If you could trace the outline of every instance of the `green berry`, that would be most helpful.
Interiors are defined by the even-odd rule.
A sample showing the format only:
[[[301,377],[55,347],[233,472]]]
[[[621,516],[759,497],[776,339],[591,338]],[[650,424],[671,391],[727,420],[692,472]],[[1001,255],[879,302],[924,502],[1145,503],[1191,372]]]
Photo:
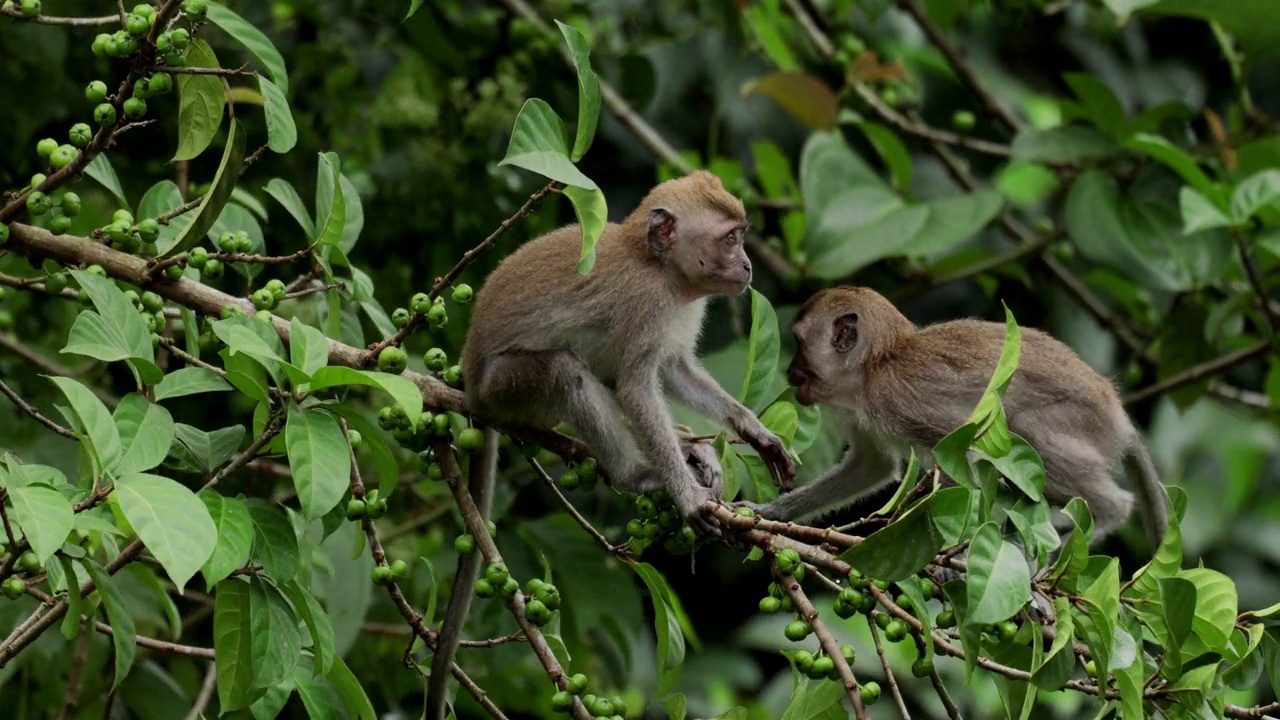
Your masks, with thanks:
[[[574,700],[574,696],[567,691],[558,691],[552,696],[551,703],[553,711],[560,713],[567,713],[571,710]]]
[[[206,264],[209,259],[207,250],[203,247],[198,246],[192,249],[188,255],[188,266],[198,269],[202,269]]]
[[[469,534],[459,535],[455,540],[454,545],[455,551],[459,554],[469,554],[475,551],[476,545],[475,538]]]
[[[98,33],[92,43],[91,48],[94,55],[99,56],[108,56],[114,53],[108,51],[109,45],[114,45],[110,35],[103,33]]]
[[[69,130],[69,138],[73,146],[80,148],[87,146],[92,141],[92,131],[89,125],[85,123],[77,123]]]
[[[759,601],[759,611],[769,614],[775,614],[781,610],[781,601],[777,598],[769,596],[766,596]]]
[[[792,659],[796,669],[806,676],[811,673],[815,659],[812,653],[805,651],[798,651],[793,655]]]
[[[471,302],[474,296],[474,292],[470,285],[464,284],[458,284],[453,289],[452,294],[452,298],[455,303],[462,304],[466,304]]]
[[[236,243],[235,251],[244,254],[251,254],[254,250],[254,243],[247,231],[238,231],[235,233]]]
[[[189,31],[183,28],[177,28],[169,33],[171,43],[174,48],[178,50],[182,50],[186,48],[190,41],[190,35]]]
[[[441,413],[432,418],[434,434],[438,437],[445,438],[449,437],[451,432],[451,421],[447,413]]]
[[[577,673],[569,677],[567,684],[569,692],[574,695],[580,695],[585,691],[588,686],[588,679],[586,675],[581,673]]]
[[[41,0],[21,0],[20,9],[21,7],[21,12],[24,17],[31,18],[38,16],[41,11]]]
[[[934,664],[932,660],[925,658],[919,658],[912,664],[912,673],[915,677],[922,678],[931,675],[934,671]]]
[[[443,374],[443,379],[448,386],[455,388],[460,387],[462,383],[462,375],[460,366],[454,365],[445,370]]]
[[[490,598],[496,596],[496,590],[490,582],[484,578],[479,578],[476,582],[474,589],[475,594],[479,597],[484,598]]]
[[[162,95],[167,94],[172,91],[173,82],[172,77],[166,73],[156,73],[149,77],[151,95]]]
[[[34,552],[28,550],[21,555],[17,563],[18,568],[23,571],[29,573],[34,573],[38,572],[42,569],[40,562]]]
[[[282,280],[276,279],[271,279],[264,287],[271,292],[276,299],[277,303],[283,300],[286,294],[286,287]]]
[[[359,449],[362,444],[362,436],[357,430],[349,430],[348,437],[349,444],[353,451]]]
[[[105,102],[100,104],[95,108],[94,115],[94,119],[97,124],[101,126],[106,127],[114,125],[117,118],[115,108],[110,104]]]
[[[535,598],[526,603],[525,608],[525,615],[527,619],[535,625],[541,627],[551,620],[552,613],[545,604]]]
[[[504,583],[510,577],[507,569],[503,563],[491,563],[486,567],[484,577],[496,586]]]
[[[394,346],[387,346],[379,353],[378,360],[378,366],[381,371],[397,375],[401,374],[407,368],[407,357],[401,348]]]
[[[534,591],[534,596],[540,601],[553,611],[558,610],[561,604],[561,597],[558,588],[554,585],[550,584],[546,584]]]
[[[883,630],[893,621],[893,617],[883,612],[876,612],[872,615],[872,619],[879,628]]]
[[[137,37],[144,35],[150,30],[152,23],[151,18],[133,13],[127,15],[125,23],[126,28],[130,35]]]
[[[228,231],[222,233],[219,237],[216,244],[219,250],[225,253],[234,253],[237,249],[237,242],[234,232]]]
[[[950,610],[941,611],[936,617],[934,623],[937,628],[946,629],[956,626],[956,619],[954,611]]]
[[[995,625],[996,634],[1000,641],[1008,643],[1014,640],[1018,632],[1018,626],[1013,620],[1004,620]]]
[[[892,642],[899,642],[907,637],[911,629],[906,622],[900,619],[893,619],[884,629],[886,639]]]
[[[98,80],[94,80],[87,85],[85,92],[85,96],[88,101],[95,104],[103,102],[106,98],[108,93],[108,88],[105,82]]]
[[[37,153],[40,158],[47,160],[58,146],[58,142],[52,138],[44,138],[37,143]]]
[[[167,266],[165,270],[166,278],[171,281],[177,281],[183,277],[184,271],[181,265],[174,264]]]
[[[787,624],[784,630],[784,634],[787,639],[796,642],[804,640],[811,633],[811,628],[809,624],[802,620],[796,620]]]
[[[365,516],[367,511],[366,504],[362,499],[354,498],[348,502],[346,510],[346,517],[350,520],[354,520]]]
[[[1097,669],[1095,661],[1090,660],[1085,663],[1085,671],[1088,676],[1097,678]]]
[[[431,299],[426,293],[415,293],[412,297],[410,303],[410,308],[414,313],[425,314],[429,311],[432,304]]]
[[[71,222],[71,218],[64,215],[58,215],[51,218],[48,224],[48,230],[55,235],[61,235],[65,234],[70,230]]]
[[[154,19],[155,15],[155,9],[152,5],[141,3],[134,7],[132,11],[133,13],[149,19]]]
[[[389,584],[393,579],[391,568],[385,565],[376,565],[372,570],[371,574],[372,580],[375,584],[382,585]]]
[[[261,288],[252,293],[252,301],[255,307],[261,310],[270,310],[275,306],[276,302],[275,296],[271,292],[265,288]]]
[[[368,516],[372,519],[378,519],[385,515],[388,507],[386,499],[367,500],[368,510]]]
[[[957,130],[964,131],[968,131],[973,129],[976,123],[976,117],[973,112],[965,110],[957,110],[952,117],[952,124]]]
[[[136,98],[144,100],[148,98],[153,94],[150,87],[150,82],[148,78],[140,78],[135,83],[132,90],[132,96]]]
[[[846,663],[852,666],[856,660],[856,651],[854,647],[848,644],[840,645],[840,652]]]
[[[446,369],[448,362],[447,354],[442,348],[434,347],[428,350],[424,355],[424,363],[428,370],[435,371],[442,371]]]
[[[222,261],[216,258],[209,258],[205,264],[203,271],[203,275],[209,279],[218,279],[222,277],[224,273],[224,266]]]
[[[45,281],[45,288],[51,294],[60,294],[68,286],[68,282],[66,273],[60,272],[56,272],[48,275]]]
[[[408,564],[403,560],[397,559],[391,563],[390,568],[391,574],[394,579],[401,579],[407,575],[409,568]]]
[[[136,229],[143,241],[148,243],[153,242],[157,239],[160,231],[160,226],[157,220],[153,218],[146,218],[137,224]]]
[[[181,6],[182,12],[189,18],[194,21],[203,19],[207,11],[207,0],[184,0]]]
[[[514,577],[508,577],[498,590],[499,595],[505,599],[509,599],[519,592],[519,583]]]
[[[67,166],[73,162],[79,153],[73,145],[68,144],[64,144],[57,147],[52,153],[49,158],[50,164],[55,170],[59,170]]]
[[[578,488],[580,483],[580,480],[576,470],[568,469],[560,476],[559,481],[562,486],[566,489],[572,490]]]
[[[834,661],[829,657],[824,655],[814,659],[810,677],[816,679],[823,678],[832,673],[835,669]]]
[[[445,326],[448,320],[446,308],[441,304],[433,304],[427,311],[426,316],[429,324],[434,328],[441,328]]]
[[[44,192],[38,191],[33,191],[27,196],[26,206],[29,213],[34,216],[39,216],[49,212],[52,204],[50,199]]]
[[[392,323],[397,328],[404,328],[409,322],[411,316],[408,309],[401,307],[394,310],[391,316]]]
[[[611,700],[603,698],[597,698],[593,708],[588,708],[597,716],[603,716],[605,717],[613,715],[613,705]]]
[[[626,528],[628,535],[632,537],[643,538],[646,531],[646,527],[643,521],[633,518],[627,522]]]
[[[755,512],[749,507],[742,506],[735,509],[735,513],[740,516],[747,518],[751,518],[755,517]]]
[[[11,599],[15,599],[25,594],[26,588],[26,583],[23,579],[16,577],[10,577],[4,581],[2,588],[5,596]]]
[[[456,441],[458,446],[462,451],[470,453],[478,452],[483,449],[484,441],[484,437],[483,433],[480,429],[471,427],[463,429],[458,435]]]
[[[430,463],[426,469],[426,476],[429,480],[438,481],[443,480],[444,476],[443,468],[437,463]]]
[[[142,117],[146,114],[147,108],[146,101],[138,97],[132,97],[124,101],[123,107],[126,117],[133,119],[138,119]]]
[[[874,704],[880,697],[881,693],[881,689],[877,682],[872,681],[864,683],[860,686],[860,691],[861,699],[864,705]]]
[[[789,575],[793,573],[797,567],[801,565],[801,559],[797,551],[788,548],[783,550],[777,554],[776,559],[779,570],[783,573]]]

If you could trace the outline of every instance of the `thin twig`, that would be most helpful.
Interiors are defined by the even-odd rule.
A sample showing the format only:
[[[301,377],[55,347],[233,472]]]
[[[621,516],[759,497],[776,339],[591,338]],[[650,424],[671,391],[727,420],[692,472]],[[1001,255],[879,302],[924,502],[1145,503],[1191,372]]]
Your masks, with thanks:
[[[191,709],[187,715],[185,720],[199,720],[202,716],[210,701],[217,686],[217,668],[216,663],[210,663],[201,686],[200,691]]]
[[[0,7],[0,15],[5,15],[18,20],[37,24],[86,27],[119,24],[121,19],[117,15],[93,17],[61,17],[45,15],[37,15],[33,17],[25,17],[16,4],[11,6]]]
[[[899,709],[900,714],[903,720],[910,720],[910,714],[907,708],[891,666],[884,650],[880,632],[878,626],[873,622],[868,623],[876,651],[884,671],[892,695]]]
[[[207,75],[228,76],[251,76],[257,74],[246,65],[238,68],[214,68],[198,67],[176,66],[162,66],[155,69],[155,72],[163,72],[173,74]]]
[[[72,658],[72,665],[63,703],[58,715],[58,720],[70,720],[74,717],[79,705],[79,700],[82,687],[83,673],[88,658],[89,646],[89,634],[81,627],[77,637],[76,648]]]
[[[771,534],[797,538],[802,540],[827,543],[844,548],[850,548],[863,542],[863,538],[842,533],[832,528],[819,528],[788,522],[771,521],[758,515],[747,517],[739,515],[723,505],[709,502],[707,506],[708,511],[721,523],[737,530],[758,529]]]
[[[4,381],[0,380],[0,393],[6,396],[23,412],[58,435],[71,439],[77,439],[75,433],[68,428],[64,427],[40,413],[35,407],[23,399]]]
[[[625,556],[629,554],[629,550],[626,544],[614,545],[587,520],[562,493],[556,483],[534,458],[527,458],[528,462],[545,485],[554,493],[570,516],[602,547],[612,555]]]
[[[1268,337],[1274,339],[1277,331],[1277,319],[1270,302],[1270,298],[1260,277],[1242,231],[1233,228],[1232,233],[1243,269],[1251,287],[1256,296],[1261,307],[1261,314],[1265,323]]]
[[[160,336],[159,343],[164,348],[187,364],[205,369],[225,378],[227,374],[224,369],[206,362],[195,356],[188,353],[179,346],[172,338],[164,336]]]
[[[1217,374],[1255,358],[1267,354],[1271,348],[1271,342],[1263,341],[1226,354],[1204,363],[1192,367],[1166,379],[1129,394],[1123,398],[1124,405],[1132,405]]]
[[[950,720],[963,720],[960,712],[950,696],[936,669],[930,673],[930,680],[936,693],[943,705]]]

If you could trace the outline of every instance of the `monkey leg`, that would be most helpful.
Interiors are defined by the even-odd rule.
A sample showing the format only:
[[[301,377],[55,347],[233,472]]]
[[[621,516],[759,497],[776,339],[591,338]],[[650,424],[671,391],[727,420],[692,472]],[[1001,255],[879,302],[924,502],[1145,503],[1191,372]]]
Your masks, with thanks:
[[[705,442],[695,441],[688,444],[685,451],[686,460],[701,486],[708,488],[717,499],[723,494],[724,481],[722,468],[712,445]]]
[[[550,428],[565,420],[589,447],[614,486],[626,491],[640,493],[656,490],[664,487],[661,477],[650,470],[635,442],[616,399],[579,358],[567,351],[511,351],[492,355],[485,360],[475,395],[479,412],[499,420],[544,428]]]
[[[1056,433],[1032,443],[1043,458],[1046,474],[1045,495],[1052,504],[1062,507],[1075,496],[1086,501],[1095,523],[1095,541],[1105,538],[1125,523],[1134,506],[1134,496],[1116,483],[1112,474],[1113,464],[1092,442],[1067,433]],[[1066,532],[1072,526],[1068,523],[1059,527]]]

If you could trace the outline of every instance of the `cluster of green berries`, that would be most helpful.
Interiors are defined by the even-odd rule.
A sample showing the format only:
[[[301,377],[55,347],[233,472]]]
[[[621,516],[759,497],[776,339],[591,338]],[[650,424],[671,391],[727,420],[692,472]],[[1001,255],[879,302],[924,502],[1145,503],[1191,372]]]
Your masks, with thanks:
[[[438,375],[450,387],[460,387],[462,383],[461,367],[457,365],[450,365],[448,355],[442,348],[432,347],[426,351],[423,358],[425,367],[428,371]]]
[[[590,694],[584,694],[590,683],[585,674],[576,673],[566,679],[566,689],[556,692],[551,699],[552,710],[559,713],[570,713],[575,697],[580,697],[584,707],[592,716],[601,720],[617,720],[627,715],[628,709],[621,697],[605,698]]]
[[[598,465],[594,458],[587,458],[576,464],[571,464],[559,478],[560,485],[568,490],[580,490],[586,492],[590,492],[595,489],[596,485],[600,478]]]
[[[381,408],[378,415],[378,423],[381,428],[390,432],[399,443],[407,447],[421,452],[426,450],[434,440],[450,440],[452,433],[452,421],[447,412],[435,414],[429,411],[423,411],[416,421],[410,421],[406,411],[399,403]],[[432,458],[424,457],[430,463]]]
[[[378,564],[372,569],[371,576],[372,581],[378,585],[388,585],[403,578],[407,575],[409,567],[407,563],[403,560],[398,559],[389,564]]]
[[[759,601],[759,610],[767,614],[775,614],[779,612],[794,612],[794,605],[792,600],[782,587],[775,582],[771,582],[768,588],[768,594]]]
[[[235,253],[251,253],[255,247],[252,239],[246,231],[228,231],[223,233],[218,237],[217,246],[221,252],[230,254]]]
[[[272,279],[263,287],[253,292],[251,298],[254,305],[260,312],[265,311],[269,312],[278,306],[284,299],[286,292],[286,285],[280,279]]]
[[[156,12],[153,6],[146,4],[138,4],[125,17],[125,28],[113,34],[101,33],[95,37],[92,46],[93,54],[110,57],[125,57],[139,50],[141,40],[151,29],[155,21]]]
[[[796,669],[802,674],[814,680],[832,679],[836,681],[839,677],[834,660],[820,651],[817,656],[807,651],[798,651],[792,657],[792,661]],[[850,645],[846,644],[840,647],[841,654],[847,664],[852,665],[856,658],[856,650]]]
[[[79,214],[81,207],[81,200],[78,194],[70,191],[58,191],[52,197],[36,188],[46,180],[47,176],[41,172],[31,176],[26,203],[27,212],[33,217],[49,216],[46,226],[51,233],[59,235],[64,234],[70,229],[72,218]],[[41,141],[37,149],[43,155],[47,151],[58,156],[64,148],[69,151],[70,157],[65,163],[56,166],[60,169],[75,158],[77,151],[69,145],[58,146],[52,139],[46,139]],[[8,239],[9,231],[7,226],[0,225],[0,245]],[[49,142],[55,146],[50,150]]]
[[[149,255],[154,255],[156,251],[154,244],[159,237],[160,225],[154,218],[147,218],[135,223],[134,217],[128,210],[118,209],[113,213],[112,222],[100,228],[99,232],[108,239],[112,247],[120,251],[132,254],[141,251]]]
[[[42,7],[41,0],[22,0],[19,4],[22,15],[27,18],[33,18],[40,15]]]
[[[353,521],[368,517],[372,519],[378,519],[384,516],[388,507],[386,499],[380,496],[379,490],[375,488],[366,492],[364,499],[352,498],[348,503],[346,510],[346,518]]]
[[[221,278],[226,270],[222,261],[215,257],[210,257],[208,251],[202,247],[195,247],[186,256],[186,266],[198,270],[203,278],[214,279]]]
[[[39,573],[42,569],[41,564],[36,556],[31,550],[27,550],[19,556],[14,566],[14,570],[31,575]],[[10,576],[0,587],[0,591],[8,598],[15,599],[25,594],[27,584],[22,578]]]
[[[542,627],[549,623],[556,611],[560,608],[562,600],[558,588],[553,584],[533,577],[525,585],[523,596],[525,617],[536,626]],[[503,563],[489,563],[484,570],[483,576],[477,579],[474,591],[480,598],[490,598],[496,595],[506,599],[513,598],[520,590],[519,582],[511,575]]]
[[[455,540],[454,547],[456,552],[461,555],[469,554],[475,551],[476,547],[476,540],[471,534],[461,534]],[[486,521],[486,528],[488,535],[492,538],[496,537],[496,525],[491,521]]]
[[[162,331],[166,321],[163,313],[164,301],[162,297],[152,291],[145,291],[140,294],[135,290],[126,290],[124,294],[131,302],[136,310],[140,313],[147,324],[149,332],[158,333]]]
[[[661,542],[664,549],[675,555],[687,554],[692,551],[697,539],[692,529],[683,523],[681,515],[665,491],[659,490],[634,498],[637,517],[627,522],[626,528],[632,544],[642,550],[648,544]],[[584,477],[582,468],[590,463],[592,474],[596,473],[594,461],[589,458],[577,467],[579,478]],[[594,476],[591,485],[595,482]]]

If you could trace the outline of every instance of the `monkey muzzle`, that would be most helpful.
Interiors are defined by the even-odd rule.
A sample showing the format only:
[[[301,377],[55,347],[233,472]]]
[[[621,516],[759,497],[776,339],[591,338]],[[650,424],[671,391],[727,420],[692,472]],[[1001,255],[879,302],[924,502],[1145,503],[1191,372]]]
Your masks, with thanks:
[[[794,360],[789,366],[786,375],[788,384],[794,388],[793,394],[796,401],[805,406],[813,405],[815,401],[809,383],[813,378],[812,373]]]

